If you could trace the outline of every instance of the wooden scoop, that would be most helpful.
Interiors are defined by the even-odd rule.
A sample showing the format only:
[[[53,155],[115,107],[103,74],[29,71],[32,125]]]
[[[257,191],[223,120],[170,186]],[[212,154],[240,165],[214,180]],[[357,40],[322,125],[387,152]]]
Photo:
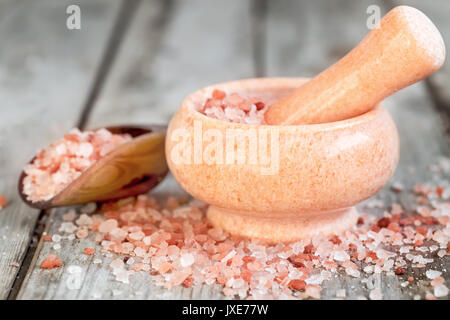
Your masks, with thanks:
[[[265,119],[268,124],[289,125],[320,123],[342,120],[353,117],[367,112],[389,95],[426,77],[440,68],[445,60],[445,46],[441,35],[433,23],[420,11],[414,8],[406,6],[398,6],[390,11],[370,33],[351,51],[339,61],[296,90],[292,93],[271,106],[266,113]]]
[[[164,150],[166,127],[162,126],[134,127],[136,126],[118,126],[105,128],[115,134],[130,134],[134,139],[119,146],[99,160],[85,171],[58,194],[49,200],[37,202],[31,202],[23,192],[23,181],[25,173],[21,174],[19,181],[19,193],[24,201],[32,207],[43,209],[60,206],[82,204],[93,202],[109,200],[145,193],[157,185],[164,178],[168,171]]]

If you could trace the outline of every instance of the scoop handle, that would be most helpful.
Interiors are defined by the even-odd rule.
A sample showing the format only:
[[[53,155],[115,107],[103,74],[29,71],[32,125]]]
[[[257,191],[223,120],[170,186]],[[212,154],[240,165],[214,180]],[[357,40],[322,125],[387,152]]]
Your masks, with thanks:
[[[407,6],[398,6],[385,15],[378,25],[351,51],[340,60],[289,95],[272,105],[266,113],[265,119],[268,124],[288,125],[320,123],[342,120],[359,115],[368,111],[385,98],[397,91],[426,77],[440,68],[445,61],[445,47],[441,34],[427,16],[417,9]]]

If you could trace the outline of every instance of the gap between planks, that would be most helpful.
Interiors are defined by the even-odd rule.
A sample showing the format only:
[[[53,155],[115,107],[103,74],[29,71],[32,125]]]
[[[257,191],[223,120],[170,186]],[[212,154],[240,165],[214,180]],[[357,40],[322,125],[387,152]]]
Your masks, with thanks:
[[[87,98],[80,113],[79,119],[76,123],[75,126],[82,130],[85,126],[97,98],[101,92],[104,83],[113,64],[121,43],[136,10],[141,0],[123,0],[119,9],[112,29],[97,71],[94,76],[94,80],[88,93]],[[36,247],[29,244],[22,263],[7,298],[9,300],[14,300],[20,294],[20,290],[24,282],[28,281],[29,273],[29,268],[32,268],[36,263],[43,245],[43,241],[41,234],[48,234],[50,220],[48,220],[43,231],[37,230],[40,223],[45,223],[44,218],[48,218],[51,214],[51,210],[41,210],[33,232],[33,236],[41,237]]]

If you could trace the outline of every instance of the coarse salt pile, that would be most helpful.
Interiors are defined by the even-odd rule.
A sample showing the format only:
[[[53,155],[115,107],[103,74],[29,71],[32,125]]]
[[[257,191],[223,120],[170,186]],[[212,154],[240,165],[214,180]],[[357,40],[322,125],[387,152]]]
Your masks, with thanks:
[[[417,280],[429,280],[426,294],[422,297],[416,294],[413,299],[432,299],[448,296],[448,289],[441,271],[433,270],[449,254],[450,224],[450,185],[445,181],[441,184],[418,184],[411,188],[416,210],[407,212],[400,204],[395,204],[379,218],[372,214],[361,214],[357,226],[340,234],[300,241],[289,244],[267,245],[259,241],[233,237],[219,228],[214,228],[205,217],[207,206],[197,200],[185,201],[170,196],[162,206],[154,197],[142,195],[103,204],[100,209],[101,214],[90,215],[95,209],[95,205],[84,206],[81,216],[70,211],[65,215],[59,232],[71,234],[67,238],[86,238],[90,234],[101,246],[99,253],[110,257],[114,254],[120,255],[108,264],[117,282],[128,283],[131,276],[138,272],[150,273],[156,284],[169,288],[180,285],[187,287],[202,284],[212,285],[216,283],[223,286],[223,293],[229,297],[264,299],[320,298],[323,282],[344,274],[359,280],[369,291],[368,296],[360,298],[384,299],[375,274],[383,274],[399,277],[400,285],[405,288]],[[367,208],[384,206],[380,199],[367,202]],[[336,298],[346,297],[346,290],[338,290]],[[52,235],[51,241],[61,241],[61,236]],[[411,276],[422,269],[423,277]],[[95,263],[103,263],[96,256]]]
[[[266,104],[256,97],[245,98],[236,93],[227,94],[227,93],[221,90],[215,89],[212,93],[211,97],[207,98],[200,111],[202,113],[208,116],[219,120],[237,123],[254,124],[260,124],[264,123],[264,113],[266,112],[267,108]]]
[[[35,202],[40,201],[45,201],[50,199],[60,192],[69,184],[77,178],[88,168],[101,158],[120,145],[132,139],[131,135],[125,134],[113,134],[109,131],[105,129],[99,129],[95,131],[86,131],[82,132],[77,129],[73,129],[61,139],[57,141],[44,150],[40,151],[32,163],[28,164],[24,170],[26,175],[23,181],[23,191],[29,201]]]
[[[103,264],[103,257],[114,258],[108,265],[116,281],[127,284],[135,273],[149,273],[156,284],[165,287],[221,284],[226,297],[262,299],[291,299],[320,298],[322,288],[328,280],[344,275],[358,279],[361,286],[367,287],[367,296],[357,297],[363,299],[383,299],[379,274],[397,277],[403,292],[410,288],[411,299],[447,298],[449,292],[444,274],[448,272],[443,266],[448,259],[450,247],[450,182],[441,177],[450,173],[450,159],[443,158],[438,165],[430,166],[430,170],[436,175],[431,182],[399,187],[395,181],[391,190],[396,193],[405,192],[403,199],[408,199],[409,211],[396,202],[380,217],[366,213],[361,213],[356,226],[342,233],[327,237],[319,237],[288,244],[268,245],[262,242],[234,237],[210,224],[206,217],[207,206],[197,200],[179,199],[169,196],[163,204],[152,196],[142,195],[102,204],[98,214],[92,214],[98,209],[94,203],[82,207],[79,213],[72,209],[64,215],[57,234],[44,235],[44,240],[52,243],[54,251],[59,249],[64,240],[84,239],[89,237],[99,243],[99,248],[84,248],[79,254],[94,255],[93,264]],[[365,209],[386,208],[381,199],[375,198],[365,203]],[[50,255],[44,266],[53,267],[63,265],[61,261]],[[335,294],[336,298],[345,298],[353,293],[339,288]],[[426,293],[417,294],[417,287],[424,288]]]

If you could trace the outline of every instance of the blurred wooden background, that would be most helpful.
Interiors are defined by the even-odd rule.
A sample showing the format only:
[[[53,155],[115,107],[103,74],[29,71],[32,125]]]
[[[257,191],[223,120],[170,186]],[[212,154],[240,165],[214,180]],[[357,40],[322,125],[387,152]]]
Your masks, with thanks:
[[[37,236],[45,230],[50,234],[56,233],[65,208],[40,212],[23,205],[17,194],[17,180],[21,169],[37,150],[47,145],[74,126],[89,127],[126,123],[167,123],[186,94],[202,86],[234,79],[267,76],[312,76],[336,61],[358,43],[366,33],[367,7],[374,4],[380,6],[382,16],[395,5],[408,4],[421,9],[435,22],[447,43],[450,44],[450,0],[421,1],[339,0],[334,1],[206,0],[80,0],[0,0],[0,7],[0,147],[0,193],[6,195],[10,203],[0,214],[0,299],[107,299],[222,298],[220,287],[177,288],[167,291],[152,285],[148,275],[133,276],[129,285],[113,282],[105,262],[102,266],[92,265],[93,258],[81,254],[82,248],[95,245],[91,238],[73,243],[62,242],[62,247],[57,253],[66,263],[80,265],[83,269],[83,284],[80,290],[70,290],[65,286],[66,275],[63,268],[47,271],[39,270],[39,263],[53,250],[50,244],[39,241]],[[430,177],[427,166],[450,154],[447,124],[450,112],[450,62],[442,70],[426,81],[417,84],[387,99],[386,104],[397,122],[401,140],[401,158],[394,180],[411,186]],[[386,299],[410,299],[418,293],[423,298],[428,288],[421,284],[421,270],[413,270],[414,276],[420,280],[407,288],[401,287],[398,277],[378,276],[378,282]],[[368,289],[357,279],[340,276],[324,284],[323,298],[334,298],[338,289],[345,288],[349,299],[368,295]],[[77,3],[81,9],[81,30],[67,30],[66,25],[66,7]],[[412,209],[412,201],[407,194],[396,196],[384,189],[377,197],[385,200],[387,206],[394,201],[400,202],[408,209]],[[182,192],[170,177],[156,191],[160,193],[177,193]],[[434,268],[443,271],[448,283],[449,257],[435,263]],[[407,174],[410,167],[417,169],[414,176]],[[116,297],[111,293],[114,289],[123,292]],[[383,209],[372,209],[378,215]]]

